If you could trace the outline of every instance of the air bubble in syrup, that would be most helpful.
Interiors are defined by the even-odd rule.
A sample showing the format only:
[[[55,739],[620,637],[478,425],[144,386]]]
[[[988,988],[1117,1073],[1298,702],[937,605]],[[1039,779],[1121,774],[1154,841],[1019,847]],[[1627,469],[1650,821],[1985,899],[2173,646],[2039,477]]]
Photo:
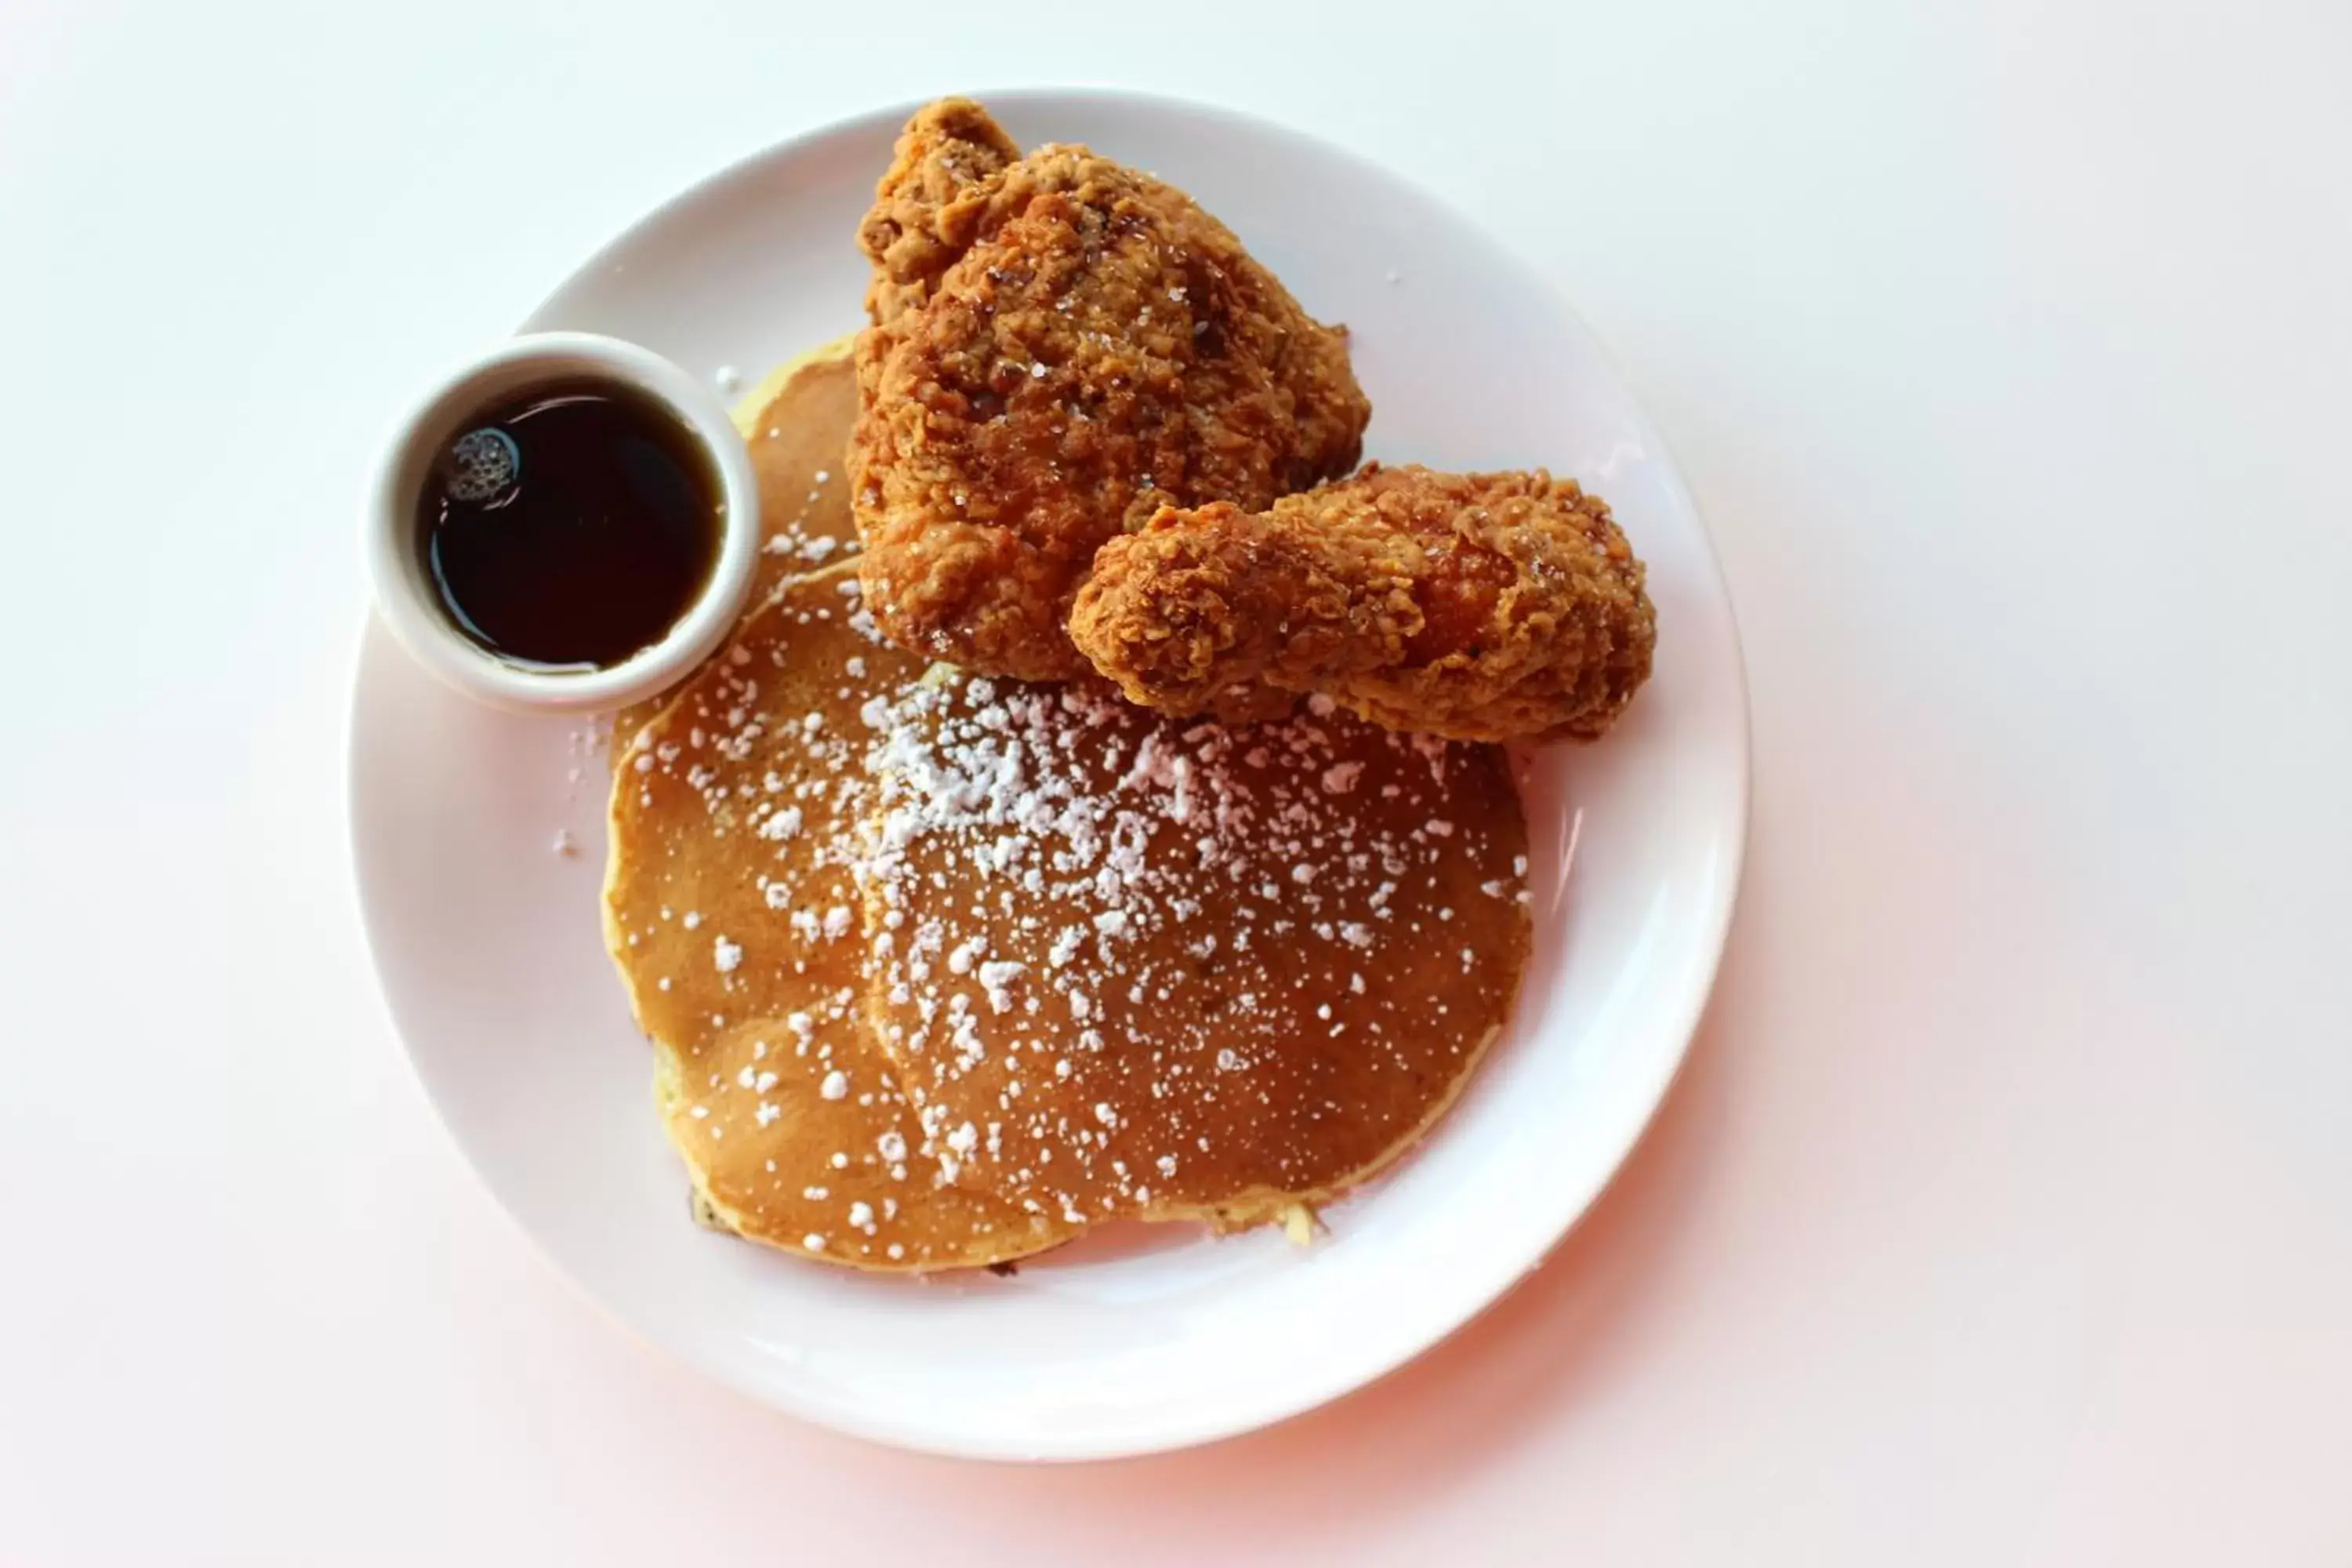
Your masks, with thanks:
[[[446,484],[447,496],[459,502],[478,503],[490,500],[513,486],[520,476],[520,454],[517,442],[503,430],[485,426],[462,434],[447,449]]]

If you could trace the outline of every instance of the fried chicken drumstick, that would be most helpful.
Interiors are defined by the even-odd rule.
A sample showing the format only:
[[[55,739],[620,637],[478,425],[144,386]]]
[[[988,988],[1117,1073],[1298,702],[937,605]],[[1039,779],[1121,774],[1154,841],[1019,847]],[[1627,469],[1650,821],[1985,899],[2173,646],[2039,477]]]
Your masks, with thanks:
[[[975,671],[1041,681],[1087,674],[1064,629],[1072,597],[1101,543],[1160,509],[1220,500],[1255,509],[1354,467],[1370,407],[1349,370],[1344,332],[1315,322],[1224,226],[1172,186],[1074,146],[1043,146],[1025,156],[978,104],[950,99],[921,110],[904,130],[859,237],[875,268],[857,356],[862,411],[847,453],[852,501],[863,537],[866,600],[892,640]]]
[[[1107,542],[1076,601],[1068,632],[1078,649],[1133,701],[1177,712],[1202,711],[1227,688],[1257,681],[1285,690],[1322,693],[1382,726],[1472,740],[1595,739],[1615,720],[1650,672],[1656,627],[1642,566],[1601,500],[1540,471],[1463,476],[1373,464],[1354,478],[1280,500],[1258,512],[1220,501],[1191,510],[1161,508],[1140,531]]]

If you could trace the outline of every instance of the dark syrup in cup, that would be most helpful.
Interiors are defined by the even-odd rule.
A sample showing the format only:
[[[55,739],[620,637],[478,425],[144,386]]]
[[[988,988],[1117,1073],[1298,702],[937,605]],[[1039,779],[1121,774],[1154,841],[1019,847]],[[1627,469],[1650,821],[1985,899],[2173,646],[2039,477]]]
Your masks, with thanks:
[[[726,517],[722,480],[702,442],[675,412],[642,391],[612,382],[582,378],[544,383],[486,406],[444,445],[420,493],[416,523],[422,564],[451,621],[477,643],[519,664],[562,668],[611,668],[661,640],[706,590],[719,558]]]

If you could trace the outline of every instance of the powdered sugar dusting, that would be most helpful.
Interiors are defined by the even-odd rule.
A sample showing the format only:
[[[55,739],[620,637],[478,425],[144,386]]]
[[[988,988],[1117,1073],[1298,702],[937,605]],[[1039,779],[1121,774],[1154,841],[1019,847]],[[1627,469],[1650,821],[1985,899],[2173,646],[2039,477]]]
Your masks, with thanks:
[[[613,904],[624,968],[640,976],[639,1014],[672,1053],[678,1079],[673,1126],[728,1223],[765,1239],[837,1260],[939,1267],[1025,1252],[1058,1235],[1045,1217],[1024,1215],[985,1195],[940,1188],[920,1128],[865,1023],[861,899],[852,874],[858,825],[873,793],[856,709],[871,681],[908,682],[921,666],[882,645],[850,582],[804,582],[760,613],[725,654],[707,666],[676,707],[649,725],[635,764],[621,769],[614,843],[627,848]]]
[[[1470,1066],[1505,1012],[1525,947],[1524,839],[1499,752],[1380,732],[1324,703],[1281,723],[1240,729],[1150,717],[1096,688],[1048,689],[930,670],[882,641],[851,577],[836,571],[793,587],[698,679],[692,698],[648,729],[620,788],[625,803],[674,802],[648,865],[675,880],[622,911],[623,963],[661,978],[637,994],[649,1027],[689,1041],[683,1085],[705,1174],[770,1237],[835,1258],[936,1265],[1121,1213],[1256,1215],[1236,1194],[1318,1195],[1347,1184],[1411,1139]]]
[[[954,1178],[1086,1217],[1216,1203],[1240,1185],[1311,1193],[1350,1175],[1412,1134],[1501,1019],[1525,945],[1518,905],[1482,900],[1477,959],[1464,967],[1450,915],[1482,881],[1503,879],[1524,841],[1499,752],[1387,734],[1321,705],[1286,722],[1240,729],[1160,720],[1090,688],[1037,688],[936,670],[920,685],[863,704],[879,790],[858,871],[877,960],[871,1009]],[[1301,1047],[1354,1037],[1349,1050]]]

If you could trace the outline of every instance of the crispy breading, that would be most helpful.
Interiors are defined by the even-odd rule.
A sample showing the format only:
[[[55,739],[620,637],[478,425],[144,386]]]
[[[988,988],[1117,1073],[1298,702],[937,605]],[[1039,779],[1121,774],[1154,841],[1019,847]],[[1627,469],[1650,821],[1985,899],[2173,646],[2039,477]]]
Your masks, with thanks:
[[[1133,701],[1176,712],[1197,711],[1237,683],[1324,694],[1387,727],[1477,740],[1597,738],[1615,720],[1650,672],[1656,626],[1642,566],[1602,500],[1539,470],[1463,476],[1373,464],[1351,479],[1280,500],[1258,512],[1224,503],[1158,511],[1142,531],[1105,543],[1076,603],[1069,628],[1076,646]]]
[[[944,100],[929,106],[909,121],[896,144],[894,162],[879,182],[874,204],[861,225],[858,242],[876,268],[865,301],[871,321],[885,325],[922,304],[941,275],[971,247],[986,205],[983,196],[991,183],[1021,156],[1019,149],[978,104],[961,100]]]
[[[887,634],[904,646],[975,671],[1038,680],[1076,678],[1087,670],[1064,629],[1071,601],[1101,543],[1163,507],[1226,500],[1254,510],[1351,468],[1370,409],[1349,366],[1344,332],[1315,322],[1227,229],[1172,186],[1075,146],[1045,145],[1024,157],[976,104],[947,100],[910,121],[859,237],[877,269],[859,348],[861,413],[848,458],[868,602]]]

